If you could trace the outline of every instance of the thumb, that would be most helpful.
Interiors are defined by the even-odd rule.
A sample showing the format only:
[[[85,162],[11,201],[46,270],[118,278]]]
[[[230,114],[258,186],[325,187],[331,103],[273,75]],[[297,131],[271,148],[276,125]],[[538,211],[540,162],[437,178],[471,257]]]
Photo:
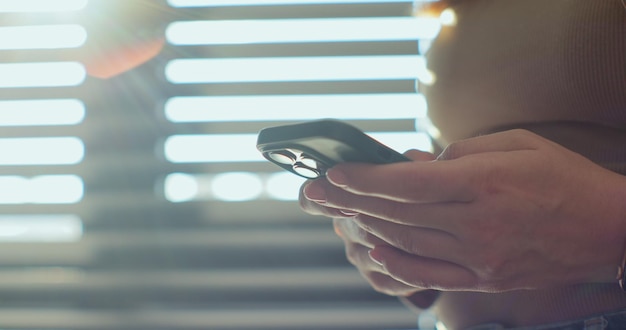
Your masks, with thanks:
[[[415,149],[412,149],[405,152],[404,155],[405,156],[414,161],[432,161],[436,159],[435,155],[429,152],[426,152]]]

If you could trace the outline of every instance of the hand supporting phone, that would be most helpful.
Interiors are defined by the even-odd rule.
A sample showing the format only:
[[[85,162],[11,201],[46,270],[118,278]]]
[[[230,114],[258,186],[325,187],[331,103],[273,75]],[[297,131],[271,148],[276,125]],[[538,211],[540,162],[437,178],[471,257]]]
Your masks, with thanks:
[[[257,148],[266,159],[291,172],[309,179],[325,176],[326,170],[341,162],[355,162],[383,164],[410,160],[406,157],[372,138],[355,127],[336,120],[320,120],[310,122],[266,128],[260,131],[257,141]]]

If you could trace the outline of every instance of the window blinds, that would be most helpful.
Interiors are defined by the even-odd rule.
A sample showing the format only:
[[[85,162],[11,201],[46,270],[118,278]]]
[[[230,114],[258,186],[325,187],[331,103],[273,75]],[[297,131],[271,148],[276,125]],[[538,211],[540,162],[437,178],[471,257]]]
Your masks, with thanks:
[[[428,136],[414,128],[427,114],[424,98],[415,92],[415,77],[425,74],[425,62],[417,50],[438,33],[437,21],[411,17],[411,1],[149,0],[145,4],[159,9],[159,32],[167,45],[157,57],[129,72],[106,80],[89,77],[80,59],[85,43],[104,33],[84,25],[97,10],[97,0],[0,1],[0,135],[0,327],[22,329],[415,329],[416,317],[395,299],[374,292],[345,259],[341,241],[335,237],[329,220],[302,214],[295,201],[301,180],[262,160],[255,148],[256,133],[263,127],[329,117],[346,120],[398,150],[431,148]],[[119,15],[106,19],[114,28]],[[130,35],[138,31],[122,30],[117,34]]]

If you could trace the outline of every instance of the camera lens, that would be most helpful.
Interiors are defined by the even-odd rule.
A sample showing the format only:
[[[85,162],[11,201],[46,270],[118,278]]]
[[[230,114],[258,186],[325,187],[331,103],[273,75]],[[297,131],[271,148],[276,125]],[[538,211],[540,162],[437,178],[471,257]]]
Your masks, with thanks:
[[[314,159],[309,157],[305,154],[301,154],[299,160],[297,160],[309,168],[318,169],[318,162]]]
[[[273,160],[278,163],[286,165],[290,165],[294,164],[296,160],[296,156],[292,153],[291,152],[286,150],[281,150],[283,151],[274,151],[269,153],[268,156]]]
[[[320,177],[320,173],[317,169],[309,167],[305,164],[301,162],[298,162],[293,165],[293,170],[298,174],[302,176],[310,179],[314,179]]]

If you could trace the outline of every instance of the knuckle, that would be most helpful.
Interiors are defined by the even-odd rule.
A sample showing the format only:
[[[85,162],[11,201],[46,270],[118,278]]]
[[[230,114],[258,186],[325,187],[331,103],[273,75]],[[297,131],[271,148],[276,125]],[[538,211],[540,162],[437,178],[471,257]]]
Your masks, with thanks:
[[[345,242],[345,252],[347,260],[359,270],[373,269],[378,268],[373,266],[373,262],[370,258],[368,253],[369,249],[366,247],[358,243],[349,242]]]
[[[387,275],[382,273],[374,272],[366,272],[368,273],[363,273],[363,275],[374,290],[381,293],[394,296],[406,291],[405,285],[396,281]]]
[[[360,263],[359,249],[357,248],[356,244],[350,243],[346,243],[345,246],[345,254],[348,261],[353,265],[358,267]]]
[[[535,138],[536,136],[535,134],[525,129],[516,128],[509,131],[509,133],[520,138],[520,139]]]
[[[524,129],[513,129],[508,132],[515,141],[521,145],[533,146],[537,144],[542,138],[538,135],[528,130]]]
[[[506,281],[496,280],[481,280],[476,286],[478,290],[482,292],[493,293],[500,293],[505,292],[510,290],[510,285],[508,285]]]
[[[472,222],[474,228],[468,229],[469,237],[479,249],[485,253],[489,253],[491,251],[490,247],[492,247],[500,237],[500,233],[498,230],[497,226],[494,226],[491,221],[485,220],[478,220]]]
[[[438,287],[433,283],[431,283],[425,280],[418,276],[407,276],[407,274],[399,273],[401,274],[396,274],[395,273],[394,278],[396,278],[400,281],[409,285],[413,287],[416,287],[424,289],[432,289]]]
[[[463,150],[464,142],[462,141],[456,141],[446,146],[442,153],[436,158],[439,160],[450,160],[458,158],[460,154],[462,154],[461,150]]]
[[[403,265],[399,265],[394,263],[387,263],[385,266],[386,271],[395,279],[400,282],[410,286],[418,288],[427,289],[435,288],[434,283],[431,283],[418,274],[408,272],[404,269]]]
[[[425,254],[421,244],[419,242],[412,234],[412,232],[408,227],[407,229],[399,233],[396,240],[397,245],[396,247],[408,253],[415,255],[420,256]]]
[[[387,201],[378,208],[380,214],[384,219],[393,220],[401,220],[405,218],[406,211],[406,205],[401,205],[397,203]]]
[[[360,238],[361,242],[366,246],[371,247],[385,243],[381,239],[377,237],[372,234],[362,230],[359,230]]]
[[[326,190],[327,198],[326,205],[337,210],[343,209],[346,210],[358,210],[358,204],[357,206],[358,201],[349,194],[344,191],[332,187]]]
[[[391,293],[389,289],[388,290],[387,280],[383,278],[384,275],[374,272],[368,272],[363,274],[363,275],[367,280],[370,285],[374,290],[378,292],[387,294]]]
[[[352,223],[358,228],[354,229],[359,232],[361,238],[365,238],[366,234],[377,233],[379,229],[375,221],[373,221],[370,217],[359,215],[354,218]]]
[[[348,241],[355,243],[360,242],[365,242],[366,232],[353,222],[346,218],[337,218],[334,223],[336,229],[342,232],[344,238]]]
[[[481,261],[478,265],[475,270],[478,275],[481,279],[490,283],[501,280],[504,274],[505,267],[506,261],[501,254],[497,253],[487,253],[481,257]]]

